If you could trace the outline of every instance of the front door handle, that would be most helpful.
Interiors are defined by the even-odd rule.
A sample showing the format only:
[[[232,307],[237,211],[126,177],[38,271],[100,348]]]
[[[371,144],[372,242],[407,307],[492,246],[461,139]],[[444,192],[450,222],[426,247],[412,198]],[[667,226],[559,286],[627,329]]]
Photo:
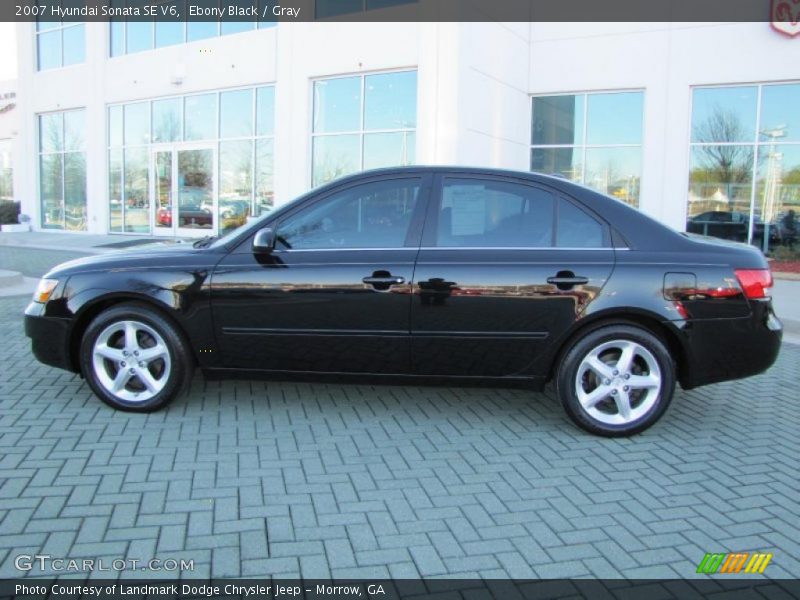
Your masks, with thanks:
[[[577,276],[570,271],[560,271],[553,277],[549,277],[546,281],[550,284],[556,285],[559,290],[567,290],[577,285],[584,285],[588,283],[589,279],[583,276]]]
[[[361,280],[364,284],[371,285],[377,291],[386,291],[390,290],[391,286],[405,283],[405,278],[401,276],[393,276],[388,270],[379,270],[373,272],[371,276],[365,277]]]

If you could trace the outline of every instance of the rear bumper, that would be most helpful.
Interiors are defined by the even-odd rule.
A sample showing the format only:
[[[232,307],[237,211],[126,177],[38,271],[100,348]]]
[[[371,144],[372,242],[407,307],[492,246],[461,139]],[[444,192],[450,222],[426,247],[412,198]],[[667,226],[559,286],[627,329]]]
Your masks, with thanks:
[[[783,332],[783,325],[773,312],[770,300],[751,302],[752,314],[744,318],[707,320],[690,322],[684,331],[690,352],[689,363],[692,367],[682,373],[681,385],[686,389],[719,382],[744,378],[762,373],[774,364],[780,350]]]
[[[32,340],[32,351],[37,360],[45,364],[74,372],[75,369],[70,359],[69,344],[69,335],[71,323],[71,319],[43,316],[45,306],[32,301],[25,310],[24,325],[26,335]]]

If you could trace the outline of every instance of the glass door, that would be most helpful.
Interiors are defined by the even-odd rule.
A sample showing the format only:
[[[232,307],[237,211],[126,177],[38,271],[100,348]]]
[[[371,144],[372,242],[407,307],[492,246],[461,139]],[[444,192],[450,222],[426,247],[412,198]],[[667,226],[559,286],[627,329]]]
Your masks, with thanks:
[[[155,209],[154,234],[174,236],[173,201],[173,184],[174,180],[173,173],[173,150],[158,150],[153,153],[154,191],[153,196],[154,200],[153,204]]]
[[[196,237],[215,234],[217,229],[215,190],[215,152],[213,148],[205,147],[172,147],[153,150],[152,162],[153,174],[154,222],[153,230],[156,235],[163,235],[183,237]]]

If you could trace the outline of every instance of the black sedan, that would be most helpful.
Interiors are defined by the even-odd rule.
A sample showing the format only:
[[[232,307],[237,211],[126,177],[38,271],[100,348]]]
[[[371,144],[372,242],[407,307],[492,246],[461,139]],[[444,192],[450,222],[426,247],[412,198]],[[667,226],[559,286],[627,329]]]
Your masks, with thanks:
[[[380,170],[347,177],[318,189],[221,238],[87,258],[59,265],[46,275],[26,311],[25,328],[39,361],[82,374],[102,401],[122,410],[151,411],[166,405],[184,389],[196,367],[209,376],[368,377],[395,381],[419,380],[541,387],[551,379],[569,416],[583,429],[603,435],[629,435],[651,426],[668,408],[677,382],[685,389],[761,373],[775,362],[783,333],[767,292],[773,282],[764,257],[755,248],[675,232],[621,202],[557,178],[524,173],[477,169],[420,167]]]

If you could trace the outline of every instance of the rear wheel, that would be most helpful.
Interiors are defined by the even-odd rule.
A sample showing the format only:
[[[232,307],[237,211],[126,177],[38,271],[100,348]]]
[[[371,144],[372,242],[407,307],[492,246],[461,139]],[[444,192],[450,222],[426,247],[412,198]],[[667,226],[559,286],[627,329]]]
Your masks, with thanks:
[[[84,333],[81,346],[81,368],[85,378],[97,396],[106,403],[118,409],[139,412],[149,412],[162,407],[175,398],[187,384],[191,376],[190,353],[177,329],[166,319],[156,311],[145,306],[136,304],[126,304],[114,307],[98,315]]]
[[[559,366],[556,381],[559,396],[567,413],[576,424],[587,431],[608,437],[633,435],[649,427],[658,420],[667,408],[674,394],[675,380],[675,366],[664,343],[649,331],[634,326],[621,324],[604,326],[589,332],[574,343]]]

